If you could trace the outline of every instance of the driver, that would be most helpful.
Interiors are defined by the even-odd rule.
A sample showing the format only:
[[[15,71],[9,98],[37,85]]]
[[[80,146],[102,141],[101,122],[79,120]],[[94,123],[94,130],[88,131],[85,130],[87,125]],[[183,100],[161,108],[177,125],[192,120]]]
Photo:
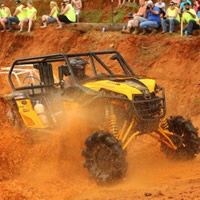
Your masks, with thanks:
[[[83,80],[89,77],[85,74],[85,68],[88,63],[87,61],[79,57],[75,57],[70,60],[70,64],[74,73],[75,79],[78,82]],[[65,87],[69,87],[73,85],[72,77],[70,76],[66,78],[64,85]]]

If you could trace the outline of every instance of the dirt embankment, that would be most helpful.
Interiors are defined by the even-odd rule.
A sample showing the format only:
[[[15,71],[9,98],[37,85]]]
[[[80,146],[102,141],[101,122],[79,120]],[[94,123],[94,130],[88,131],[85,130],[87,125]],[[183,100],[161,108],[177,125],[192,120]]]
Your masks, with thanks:
[[[71,199],[75,200],[88,199],[92,200],[109,199],[187,199],[200,199],[199,192],[200,185],[199,156],[195,161],[178,163],[167,161],[165,157],[160,153],[158,144],[147,136],[136,139],[135,143],[129,147],[128,153],[129,167],[127,178],[117,185],[106,187],[97,186],[93,181],[88,179],[88,174],[82,167],[82,161],[81,152],[87,133],[87,127],[84,123],[84,118],[78,120],[80,116],[75,116],[71,118],[71,126],[67,126],[63,133],[52,136],[46,141],[42,141],[36,144],[31,141],[30,133],[13,131],[13,127],[9,126],[5,117],[5,106],[1,100],[0,105],[1,116],[0,121],[1,126],[0,137],[0,200],[13,199],[11,200],[25,199],[29,200],[36,199]],[[199,49],[200,51],[200,38],[190,39],[180,38],[157,35],[153,37],[143,37],[125,36],[118,33],[102,32],[90,32],[83,34],[66,30],[58,31],[52,26],[45,30],[37,30],[32,35],[22,34],[0,34],[0,42],[3,51],[0,51],[0,66],[10,66],[15,59],[23,57],[57,53],[72,53],[111,49],[118,50],[124,57],[137,74],[147,77],[154,78],[158,83],[166,88],[168,115],[173,114],[180,114],[193,119],[195,125],[199,127],[200,111],[200,97],[199,93],[200,89],[200,76],[198,60],[200,59]],[[0,76],[0,93],[1,95],[10,90],[6,77]],[[148,197],[143,196],[145,192],[150,192],[152,195]],[[83,124],[76,123],[81,120]]]

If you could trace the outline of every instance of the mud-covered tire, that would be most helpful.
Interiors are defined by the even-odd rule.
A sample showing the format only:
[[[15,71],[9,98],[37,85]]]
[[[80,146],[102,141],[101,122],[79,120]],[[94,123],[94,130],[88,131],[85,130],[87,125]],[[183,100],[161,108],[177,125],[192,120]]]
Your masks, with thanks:
[[[102,130],[91,135],[87,138],[85,143],[86,147],[86,149],[84,149],[82,153],[85,158],[84,168],[88,168],[88,169],[90,176],[95,179],[97,183],[102,184],[111,183],[119,180],[124,178],[126,174],[128,166],[126,160],[126,152],[123,150],[121,145],[119,141],[112,135],[108,133],[104,133]]]
[[[165,153],[168,158],[172,159],[181,160],[194,159],[196,154],[200,153],[200,139],[198,136],[198,129],[194,127],[191,121],[190,120],[186,120],[181,116],[176,116],[174,117],[169,118],[171,119],[167,119],[168,126],[168,130],[174,133],[174,135],[173,136],[169,136],[170,138],[174,143],[177,147],[177,150],[173,150],[169,148],[166,144],[162,143],[161,144],[161,151]]]

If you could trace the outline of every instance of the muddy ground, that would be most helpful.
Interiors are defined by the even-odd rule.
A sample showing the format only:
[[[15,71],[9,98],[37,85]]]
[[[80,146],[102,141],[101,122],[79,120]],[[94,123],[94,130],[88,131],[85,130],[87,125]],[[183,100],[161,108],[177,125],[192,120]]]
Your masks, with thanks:
[[[6,105],[0,100],[0,107],[1,115],[0,122],[1,126],[0,135],[0,200],[50,200],[103,200],[162,199],[175,199],[179,200],[184,199],[189,199],[196,200],[200,199],[200,155],[195,160],[182,162],[168,161],[159,149],[159,144],[147,135],[138,138],[128,147],[128,155],[129,169],[126,178],[122,181],[116,184],[108,186],[98,186],[93,180],[89,179],[87,171],[82,167],[83,159],[81,155],[81,151],[84,146],[84,141],[87,136],[87,127],[83,119],[84,116],[78,116],[82,120],[75,120],[72,116],[70,126],[66,127],[63,131],[51,136],[47,140],[36,143],[33,142],[30,136],[26,131],[14,130],[9,124],[5,116]],[[167,116],[179,114],[191,119],[197,127],[200,127],[199,121],[200,117],[200,74],[199,69],[200,51],[200,38],[180,38],[176,36],[172,37],[158,35],[150,37],[140,36],[129,36],[108,32],[103,33],[94,31],[83,34],[67,30],[57,31],[52,26],[44,31],[38,30],[30,35],[13,33],[0,34],[1,51],[0,52],[0,66],[10,66],[14,60],[21,57],[34,56],[60,52],[65,53],[72,53],[111,49],[118,50],[132,67],[136,74],[154,79],[166,89],[167,107]],[[0,94],[3,95],[11,90],[7,82],[7,77],[0,75]]]

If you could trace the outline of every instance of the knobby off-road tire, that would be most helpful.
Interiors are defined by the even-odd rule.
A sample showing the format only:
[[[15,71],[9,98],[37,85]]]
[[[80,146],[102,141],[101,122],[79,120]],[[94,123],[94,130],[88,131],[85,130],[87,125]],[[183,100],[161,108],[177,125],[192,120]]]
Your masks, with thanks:
[[[89,173],[92,178],[96,179],[97,183],[102,184],[111,183],[124,178],[126,174],[128,166],[126,160],[126,152],[123,150],[121,145],[119,141],[112,135],[108,133],[104,133],[103,131],[100,131],[95,133],[88,137],[85,143],[86,147],[86,149],[84,149],[82,153],[85,158],[84,168],[88,168]]]
[[[171,119],[167,119],[168,127],[169,125],[168,129],[169,131],[174,133],[174,135],[173,136],[169,136],[177,147],[178,147],[176,151],[171,149],[163,143],[161,143],[161,151],[165,153],[168,158],[178,160],[183,160],[194,159],[196,154],[200,153],[200,139],[198,136],[198,129],[194,127],[191,121],[190,120],[186,120],[181,116],[177,116],[173,117],[169,118]]]

